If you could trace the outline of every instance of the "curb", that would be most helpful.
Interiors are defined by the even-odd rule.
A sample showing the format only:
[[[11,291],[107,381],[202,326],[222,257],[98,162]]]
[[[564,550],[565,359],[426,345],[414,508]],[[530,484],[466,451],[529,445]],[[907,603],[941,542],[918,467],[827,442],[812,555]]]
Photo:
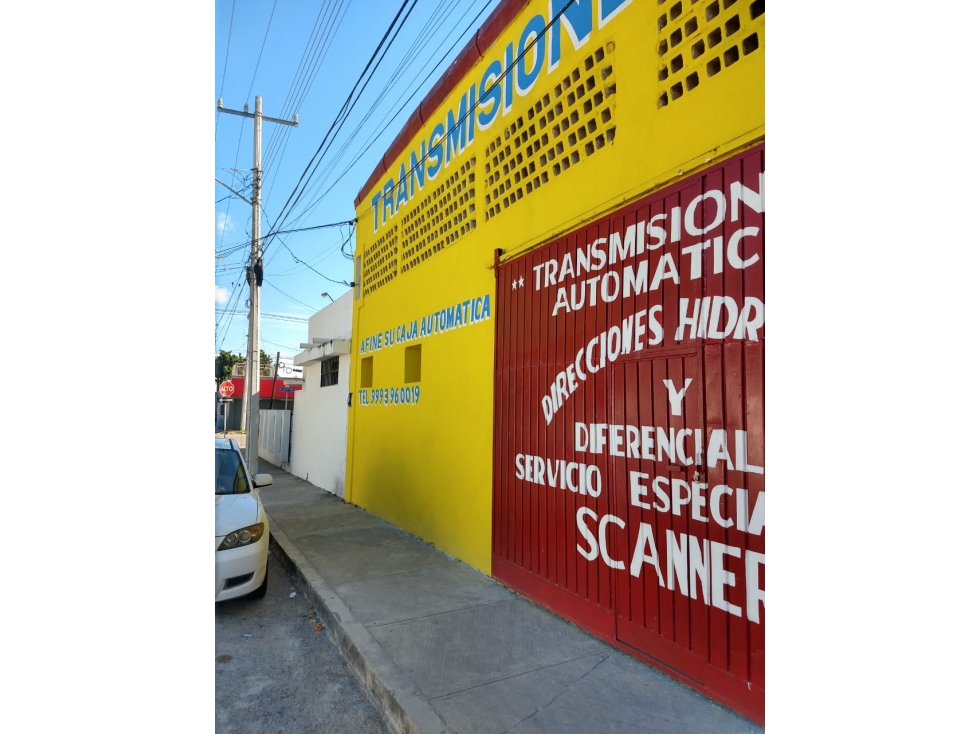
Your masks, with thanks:
[[[312,602],[320,618],[333,634],[343,655],[365,688],[375,700],[398,734],[453,734],[451,730],[364,625],[357,619],[339,596],[324,580],[305,556],[268,516],[270,535],[270,549],[298,578],[300,587]]]

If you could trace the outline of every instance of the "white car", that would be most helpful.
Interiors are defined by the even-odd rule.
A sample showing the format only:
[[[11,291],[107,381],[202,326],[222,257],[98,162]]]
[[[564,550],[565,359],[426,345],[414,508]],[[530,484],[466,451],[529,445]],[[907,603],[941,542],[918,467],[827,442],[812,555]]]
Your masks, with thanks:
[[[271,474],[258,474],[250,478],[237,443],[230,439],[215,439],[215,601],[222,601],[243,596],[258,598],[264,597],[267,587],[267,559],[269,544],[268,520],[256,488],[271,485],[273,480]]]

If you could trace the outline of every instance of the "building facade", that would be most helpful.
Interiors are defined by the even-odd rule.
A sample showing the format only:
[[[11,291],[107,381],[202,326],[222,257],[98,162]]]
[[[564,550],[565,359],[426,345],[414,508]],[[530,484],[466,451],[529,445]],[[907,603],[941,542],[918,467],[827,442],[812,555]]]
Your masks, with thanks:
[[[292,418],[293,434],[290,467],[291,473],[340,497],[345,498],[347,414],[349,401],[350,349],[353,291],[349,291],[309,319],[307,348],[294,357],[294,364],[304,371],[303,390],[296,392]]]
[[[411,117],[358,195],[346,480],[347,499],[410,531],[621,648],[760,722],[764,717],[764,1],[503,0]]]
[[[293,365],[292,358],[280,355],[277,370],[275,365],[270,365],[260,368],[259,394],[259,410],[292,410],[293,396],[302,390],[302,369]],[[229,403],[216,403],[216,430],[225,430],[225,412],[227,420],[226,426],[227,430],[240,430],[244,411],[245,375],[245,363],[241,362],[233,365],[230,381],[235,389]],[[220,381],[216,381],[216,390],[218,385]]]

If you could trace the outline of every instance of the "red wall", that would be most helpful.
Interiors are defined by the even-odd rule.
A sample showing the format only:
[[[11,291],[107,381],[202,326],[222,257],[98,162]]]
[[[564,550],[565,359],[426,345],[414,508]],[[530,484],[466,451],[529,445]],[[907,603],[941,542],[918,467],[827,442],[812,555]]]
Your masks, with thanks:
[[[272,395],[272,390],[273,378],[268,378],[262,377],[260,380],[260,386],[259,394],[260,398],[270,398]],[[230,397],[240,399],[244,394],[245,390],[243,377],[232,377],[231,380],[234,386],[234,394]],[[291,400],[295,393],[280,392],[278,389],[285,386],[282,378],[275,380],[276,398],[284,400],[288,394]],[[302,390],[303,385],[292,385],[296,391]]]
[[[493,503],[493,575],[514,589],[757,721],[764,720],[764,227],[763,198],[764,144],[629,205],[558,240],[499,267]],[[637,248],[621,256],[616,234],[626,251],[631,224]]]

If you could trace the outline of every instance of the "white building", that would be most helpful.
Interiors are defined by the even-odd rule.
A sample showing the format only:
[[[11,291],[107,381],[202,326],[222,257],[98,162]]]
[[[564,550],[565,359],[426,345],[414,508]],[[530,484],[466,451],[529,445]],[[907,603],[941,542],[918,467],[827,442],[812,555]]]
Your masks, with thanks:
[[[293,412],[292,445],[289,469],[292,474],[344,499],[347,421],[348,409],[353,291],[348,291],[341,297],[309,318],[308,341],[302,345],[304,349],[292,359],[295,366],[303,368],[303,389],[294,393],[295,403]]]

